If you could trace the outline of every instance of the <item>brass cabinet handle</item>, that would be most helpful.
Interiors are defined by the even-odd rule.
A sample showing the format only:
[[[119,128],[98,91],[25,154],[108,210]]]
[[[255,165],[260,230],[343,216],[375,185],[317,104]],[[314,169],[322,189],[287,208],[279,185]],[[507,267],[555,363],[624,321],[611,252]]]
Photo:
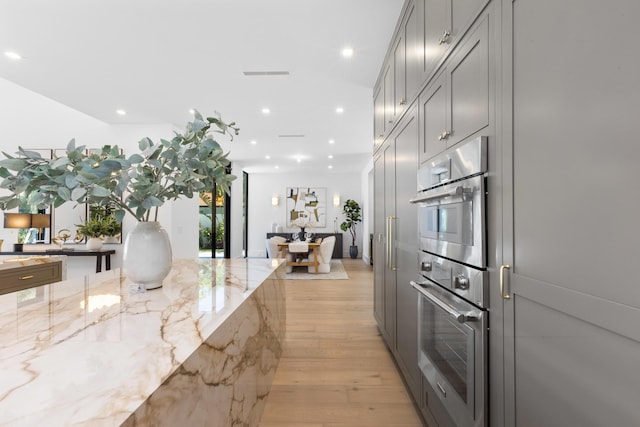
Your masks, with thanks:
[[[399,105],[406,105],[406,99],[402,98],[399,103]]]
[[[395,252],[393,246],[395,238],[394,226],[391,221],[397,219],[397,216],[389,216],[386,218],[387,222],[387,268],[392,271],[396,271],[397,269],[395,262]]]
[[[439,44],[441,45],[448,42],[448,40],[451,34],[450,33],[448,30],[445,30],[442,36],[439,40]]]
[[[448,138],[451,134],[450,132],[445,130],[442,134],[438,135],[438,140],[444,140]]]
[[[33,275],[28,275],[26,276],[20,277],[19,280],[26,280],[30,279],[34,277]]]
[[[501,298],[507,300],[511,299],[511,295],[505,294],[504,291],[504,270],[509,269],[512,267],[508,264],[502,264],[500,268],[500,294]]]

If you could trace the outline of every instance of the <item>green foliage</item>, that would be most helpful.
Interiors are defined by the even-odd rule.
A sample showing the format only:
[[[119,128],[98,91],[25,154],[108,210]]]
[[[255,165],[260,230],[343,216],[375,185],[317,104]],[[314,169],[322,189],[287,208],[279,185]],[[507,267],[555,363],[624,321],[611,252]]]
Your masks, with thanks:
[[[106,235],[106,230],[102,220],[92,219],[93,220],[88,220],[83,224],[76,224],[77,230],[77,234],[84,236],[88,238],[97,237],[101,237]]]
[[[150,138],[144,138],[137,144],[141,152],[125,157],[117,146],[104,146],[99,153],[85,154],[85,146],[76,146],[72,139],[67,146],[65,155],[54,159],[44,159],[36,152],[27,151],[20,147],[15,157],[3,152],[6,158],[0,161],[0,189],[8,190],[11,194],[0,197],[0,209],[5,210],[17,207],[22,193],[28,194],[28,205],[43,209],[50,205],[57,207],[67,202],[87,203],[91,205],[112,206],[116,221],[121,223],[126,211],[140,221],[150,221],[151,210],[155,211],[153,220],[157,219],[158,208],[168,200],[174,200],[184,196],[190,198],[201,190],[212,188],[216,184],[228,194],[231,183],[236,177],[227,172],[230,162],[217,141],[212,137],[213,132],[231,136],[239,134],[235,123],[228,124],[215,117],[204,118],[196,111],[193,122],[188,122],[184,134],[176,133],[172,139],[154,143]]]
[[[352,246],[355,246],[356,238],[356,224],[362,221],[361,216],[361,209],[358,203],[351,199],[347,199],[344,203],[343,209],[343,213],[345,216],[345,221],[341,223],[340,227],[343,232],[349,231],[352,237]]]
[[[90,206],[89,211],[89,217],[93,220],[102,222],[103,234],[105,237],[116,236],[121,233],[122,225],[116,220],[115,213],[116,207],[111,205],[105,206],[96,206]]]

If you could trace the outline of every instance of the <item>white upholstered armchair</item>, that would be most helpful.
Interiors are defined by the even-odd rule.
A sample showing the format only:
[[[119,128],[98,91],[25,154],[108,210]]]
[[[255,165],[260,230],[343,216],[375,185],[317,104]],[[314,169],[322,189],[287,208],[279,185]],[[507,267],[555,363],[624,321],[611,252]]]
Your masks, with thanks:
[[[335,236],[331,236],[323,239],[319,249],[318,269],[318,273],[330,273],[330,264],[333,251],[335,243]],[[308,266],[308,273],[315,273],[315,266]],[[315,257],[315,253],[313,251],[309,256],[309,261],[314,261]]]
[[[280,258],[280,249],[278,246],[279,243],[284,243],[287,239],[284,237],[278,236],[274,236],[266,240],[267,253],[268,258]]]

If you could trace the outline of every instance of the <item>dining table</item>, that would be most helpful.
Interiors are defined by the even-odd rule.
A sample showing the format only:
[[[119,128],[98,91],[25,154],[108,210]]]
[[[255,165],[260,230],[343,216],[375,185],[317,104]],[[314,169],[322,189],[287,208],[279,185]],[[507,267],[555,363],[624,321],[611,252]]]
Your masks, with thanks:
[[[309,251],[313,251],[314,256],[312,260],[306,259],[308,261],[300,260],[294,255],[291,260],[287,260],[285,264],[287,266],[314,266],[314,274],[318,273],[319,258],[319,254],[320,242],[316,241],[308,241],[307,243]],[[299,254],[299,252],[289,252],[289,246],[293,243],[300,243],[298,242],[284,242],[278,243],[281,253],[281,258],[287,258],[286,256],[288,252],[291,254]]]

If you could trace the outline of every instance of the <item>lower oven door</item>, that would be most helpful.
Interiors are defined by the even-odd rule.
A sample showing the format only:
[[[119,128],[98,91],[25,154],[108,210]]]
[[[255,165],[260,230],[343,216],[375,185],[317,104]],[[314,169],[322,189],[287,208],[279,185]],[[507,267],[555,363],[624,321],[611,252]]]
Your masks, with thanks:
[[[487,360],[487,312],[479,309],[435,284],[411,282],[412,286],[419,291],[419,366],[424,376],[429,382],[457,426],[486,426]]]

